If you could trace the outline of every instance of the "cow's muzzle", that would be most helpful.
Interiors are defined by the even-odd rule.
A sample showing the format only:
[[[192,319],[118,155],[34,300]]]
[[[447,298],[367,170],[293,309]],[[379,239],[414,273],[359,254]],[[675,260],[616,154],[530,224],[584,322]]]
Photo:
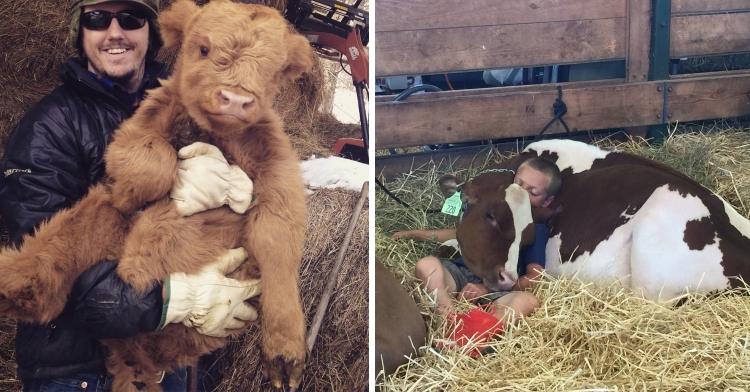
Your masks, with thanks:
[[[512,291],[516,284],[516,281],[511,274],[503,270],[500,273],[497,279],[492,281],[485,279],[485,284],[490,290],[495,291]]]

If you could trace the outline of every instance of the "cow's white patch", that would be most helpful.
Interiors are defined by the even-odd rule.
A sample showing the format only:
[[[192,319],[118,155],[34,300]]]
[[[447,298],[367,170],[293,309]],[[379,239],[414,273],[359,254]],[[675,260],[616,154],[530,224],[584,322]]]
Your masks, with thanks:
[[[617,151],[607,151],[595,146],[570,140],[544,140],[532,143],[525,148],[524,151],[534,150],[540,155],[545,151],[557,154],[558,158],[556,164],[561,171],[571,167],[573,173],[579,173],[590,169],[595,159],[603,159],[611,152]]]
[[[587,251],[577,257],[570,260],[560,260],[559,252],[561,241],[561,235],[559,234],[549,241],[546,248],[547,268],[548,272],[554,276],[570,278],[576,277],[584,281],[604,285],[609,285],[616,281],[626,286],[630,286],[632,234],[633,224],[631,220],[615,229],[608,239],[602,242],[591,252]],[[553,269],[549,270],[552,264]]]
[[[633,235],[632,280],[632,287],[643,291],[644,297],[655,300],[669,300],[682,294],[686,289],[692,292],[724,289],[729,286],[729,280],[723,273],[722,254],[719,248],[719,240],[713,232],[714,241],[701,249],[691,250],[683,239],[687,222],[709,217],[710,213],[700,199],[692,195],[682,196],[679,192],[669,190],[669,186],[665,185],[656,189],[631,222],[636,224]]]
[[[546,245],[545,250],[545,255],[546,259],[545,266],[545,271],[552,276],[557,277],[562,276],[562,269],[560,251],[561,242],[560,238],[561,234],[559,233],[554,236],[549,238]]]
[[[745,218],[741,215],[730,205],[724,200],[717,195],[715,195],[723,201],[724,207],[726,213],[729,218],[731,224],[746,238],[750,238],[750,221]]]
[[[512,212],[515,231],[515,238],[510,247],[505,270],[512,276],[514,281],[518,279],[517,269],[518,265],[518,259],[520,251],[520,244],[522,232],[529,225],[533,223],[530,200],[526,191],[517,184],[510,184],[506,190],[505,200],[508,204]]]
[[[577,275],[582,280],[600,284],[607,284],[616,279],[642,293],[648,299],[666,301],[681,295],[686,289],[692,292],[717,290],[726,288],[730,285],[721,265],[722,255],[719,249],[719,240],[714,232],[714,242],[698,250],[691,250],[683,240],[687,222],[708,217],[709,211],[699,198],[689,195],[684,197],[675,191],[670,191],[667,184],[656,190],[628,222],[614,229],[612,235],[598,245],[590,254],[586,252],[573,260],[560,261],[559,250],[566,233],[558,234],[547,242],[547,272],[554,276],[572,277]]]
[[[460,255],[460,246],[457,239],[449,239],[441,244],[440,246],[443,247],[451,247],[455,249]]]
[[[623,212],[622,212],[620,216],[625,219],[628,220],[632,219],[637,211],[637,207],[632,205],[631,205]]]

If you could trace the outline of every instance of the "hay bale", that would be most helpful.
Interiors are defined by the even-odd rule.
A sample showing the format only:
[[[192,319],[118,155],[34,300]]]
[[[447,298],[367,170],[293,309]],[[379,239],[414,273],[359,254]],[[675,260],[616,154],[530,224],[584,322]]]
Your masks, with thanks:
[[[314,192],[308,199],[308,233],[306,238],[300,275],[300,286],[303,306],[309,326],[316,311],[350,221],[358,219],[337,279],[336,289],[329,305],[313,350],[308,360],[303,382],[300,389],[304,391],[354,391],[366,389],[368,382],[368,315],[369,309],[368,256],[369,208],[366,202],[359,217],[351,217],[359,196],[358,193],[339,189],[322,189]],[[275,391],[263,378],[260,371],[258,329],[254,327],[238,341],[232,342],[222,358],[222,372],[225,376],[217,391]]]
[[[477,360],[454,350],[438,351],[432,347],[434,342],[449,333],[441,317],[435,315],[435,304],[419,287],[413,275],[414,264],[419,258],[436,253],[438,244],[391,240],[390,235],[399,229],[455,227],[456,219],[402,208],[379,192],[376,198],[376,254],[396,274],[418,302],[430,331],[428,344],[420,349],[423,356],[400,368],[398,373],[387,378],[383,384],[384,390],[487,391],[552,390],[587,390],[608,391],[631,390],[750,390],[750,296],[747,288],[712,296],[685,295],[682,307],[670,307],[643,300],[618,285],[599,287],[577,281],[543,276],[534,291],[543,304],[538,311],[508,331],[491,345],[495,352]],[[724,198],[747,218],[750,196],[750,166],[745,157],[750,135],[746,128],[718,132],[681,134],[674,131],[662,145],[650,145],[642,141],[618,142],[602,139],[597,144],[646,156],[677,168]],[[427,165],[387,184],[389,189],[408,203],[423,208],[439,208],[442,202],[435,181],[442,173]],[[484,166],[463,170],[460,174],[468,178]],[[464,302],[456,304],[460,309],[471,306]],[[490,162],[508,157],[491,157]]]
[[[22,390],[22,384],[16,377],[15,349],[14,345],[15,341],[16,320],[6,317],[0,317],[0,391],[5,392],[18,391]]]

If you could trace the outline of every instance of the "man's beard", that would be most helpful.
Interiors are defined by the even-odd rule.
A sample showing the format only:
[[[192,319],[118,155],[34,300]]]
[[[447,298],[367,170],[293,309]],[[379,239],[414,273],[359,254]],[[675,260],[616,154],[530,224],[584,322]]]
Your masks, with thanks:
[[[114,76],[110,74],[105,70],[99,73],[101,76],[113,82],[123,86],[127,86],[128,84],[134,76],[136,71],[135,70],[131,70],[122,75],[118,76]]]

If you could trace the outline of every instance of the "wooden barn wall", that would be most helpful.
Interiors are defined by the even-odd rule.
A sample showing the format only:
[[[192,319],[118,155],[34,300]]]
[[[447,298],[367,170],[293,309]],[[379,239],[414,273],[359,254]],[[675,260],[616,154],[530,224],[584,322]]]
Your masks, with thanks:
[[[626,28],[626,0],[593,0],[582,2],[575,0],[512,1],[502,2],[488,0],[459,2],[452,0],[377,0],[376,5],[377,24],[375,28],[376,76],[384,76],[441,73],[445,72],[608,60],[625,57],[624,39]]]
[[[750,114],[747,93],[750,89],[750,71],[679,76],[660,81],[649,80],[652,0],[543,0],[535,1],[379,0],[375,3],[377,19],[375,27],[376,77],[431,74],[490,69],[591,62],[624,58],[627,65],[626,78],[594,82],[561,83],[568,110],[565,119],[572,130],[582,130],[651,125],[669,122],[729,117]],[[376,99],[375,120],[375,149],[535,135],[552,117],[552,105],[557,95],[556,85],[530,85],[526,86],[440,92],[414,96],[400,102],[392,102],[393,96],[381,96]],[[750,52],[750,0],[671,0],[669,54],[671,58]],[[547,133],[563,132],[563,128],[556,123]]]

